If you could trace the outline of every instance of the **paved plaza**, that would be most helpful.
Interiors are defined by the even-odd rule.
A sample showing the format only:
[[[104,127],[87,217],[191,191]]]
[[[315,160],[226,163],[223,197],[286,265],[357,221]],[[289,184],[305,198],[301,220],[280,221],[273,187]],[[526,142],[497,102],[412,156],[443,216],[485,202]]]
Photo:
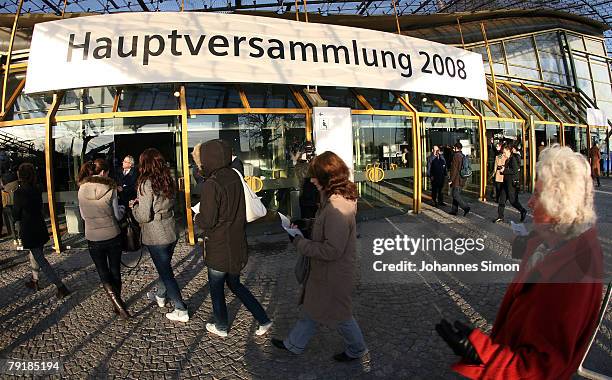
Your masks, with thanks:
[[[417,281],[382,281],[369,278],[369,270],[360,269],[353,301],[355,316],[362,328],[370,351],[369,357],[357,363],[337,364],[330,357],[343,349],[343,341],[337,333],[323,328],[300,357],[277,350],[270,343],[270,336],[284,337],[300,314],[297,305],[299,290],[293,274],[296,252],[279,229],[266,233],[254,233],[249,236],[250,260],[243,273],[243,280],[261,302],[275,323],[272,329],[265,337],[255,336],[256,322],[228,290],[227,297],[232,322],[229,336],[224,339],[208,334],[204,325],[213,317],[202,251],[184,244],[177,245],[173,265],[192,319],[186,324],[171,322],[163,316],[170,308],[160,309],[146,298],[146,293],[155,287],[156,272],[146,252],[135,271],[124,270],[124,297],[134,318],[128,321],[119,320],[112,312],[87,251],[82,248],[73,248],[59,255],[49,253],[48,257],[73,292],[71,296],[59,303],[55,297],[55,288],[43,280],[44,289],[36,293],[23,286],[30,274],[24,251],[0,251],[0,358],[37,359],[60,359],[64,376],[71,378],[116,378],[143,379],[172,378],[225,379],[424,379],[459,378],[448,369],[456,358],[435,332],[434,326],[441,318],[465,320],[489,332],[507,285],[507,279],[494,283],[474,283],[443,272]],[[489,236],[484,254],[494,262],[509,260],[512,233],[508,224],[492,225],[497,205],[472,201],[472,213],[466,218],[448,216],[447,210],[425,206],[422,215],[403,214],[359,223],[360,263],[364,266],[364,255],[371,255],[370,239],[402,233],[415,236],[445,234],[452,230],[467,237]],[[604,324],[587,362],[588,368],[612,374],[612,314],[609,307]],[[604,179],[596,194],[602,244],[607,255],[606,270],[610,272],[612,201],[612,180]],[[507,207],[507,219],[518,220],[518,213]],[[133,264],[137,257],[131,253],[127,259]],[[525,205],[528,195],[521,194]]]

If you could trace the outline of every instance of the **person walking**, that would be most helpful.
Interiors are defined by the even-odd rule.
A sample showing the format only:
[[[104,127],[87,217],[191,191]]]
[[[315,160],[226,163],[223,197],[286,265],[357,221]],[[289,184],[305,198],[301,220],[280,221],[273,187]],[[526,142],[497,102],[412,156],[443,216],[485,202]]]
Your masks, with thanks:
[[[22,163],[19,167],[17,172],[19,184],[18,188],[14,191],[14,204],[12,209],[12,213],[14,221],[20,223],[22,244],[24,249],[30,249],[29,258],[32,274],[32,279],[25,284],[27,287],[36,291],[40,289],[39,283],[40,271],[44,273],[48,280],[54,284],[57,289],[57,298],[62,299],[71,293],[66,286],[61,280],[44,255],[44,245],[50,240],[46,223],[42,213],[43,207],[41,190],[37,189],[35,167],[30,163]]]
[[[121,297],[122,286],[120,265],[122,252],[120,230],[118,222],[124,216],[125,208],[118,203],[116,182],[108,176],[109,165],[103,158],[84,163],[81,167],[78,180],[79,186],[78,197],[80,212],[85,224],[85,237],[87,241],[90,255],[94,263],[104,289],[110,301],[115,313],[126,319],[131,317]]]
[[[506,145],[503,149],[503,153],[506,158],[506,163],[500,167],[502,167],[501,172],[503,176],[503,182],[499,199],[498,200],[498,217],[492,221],[495,223],[504,222],[504,217],[505,203],[509,200],[512,206],[516,208],[520,213],[520,220],[522,223],[525,219],[528,211],[522,206],[518,198],[519,177],[520,169],[519,159],[516,154],[512,154],[512,147]]]
[[[174,249],[178,240],[175,226],[174,209],[176,190],[169,168],[162,154],[156,148],[148,148],[139,156],[139,176],[137,184],[137,199],[130,203],[134,217],[141,227],[143,245],[147,247],[152,260],[159,275],[157,293],[148,293],[149,298],[156,301],[160,308],[165,306],[166,298],[170,299],[174,306],[174,311],[166,314],[166,318],[174,321],[189,322],[189,314],[183,299],[171,265]]]
[[[453,325],[444,319],[436,326],[436,331],[461,359],[451,369],[470,379],[572,379],[586,353],[597,325],[603,292],[604,258],[597,230],[593,186],[589,164],[582,155],[556,144],[541,152],[536,168],[537,180],[529,204],[533,212],[533,231],[524,237],[517,237],[512,246],[512,257],[521,260],[520,269],[506,291],[490,334],[457,321]]]
[[[4,224],[6,225],[8,234],[13,238],[13,245],[20,249],[22,248],[22,242],[19,235],[19,223],[16,223],[13,217],[14,197],[14,192],[18,189],[19,183],[17,173],[17,166],[13,166],[2,178],[3,187],[2,192],[3,212]]]
[[[589,159],[592,171],[592,178],[597,180],[597,187],[601,186],[600,182],[601,168],[600,162],[601,160],[601,155],[600,148],[598,142],[594,142],[594,143],[590,150],[589,155]]]
[[[346,343],[346,349],[333,357],[336,361],[345,362],[359,359],[368,352],[362,332],[353,315],[352,308],[352,293],[354,286],[356,267],[356,232],[357,190],[355,184],[349,180],[349,170],[345,163],[335,153],[327,151],[314,159],[311,168],[311,180],[321,193],[321,205],[317,213],[310,239],[297,236],[291,239],[299,254],[310,258],[310,272],[306,279],[301,299],[303,303],[303,314],[286,338],[282,340],[273,338],[271,342],[277,348],[290,351],[295,354],[301,354],[316,331],[319,324],[335,327]]]
[[[263,335],[271,328],[272,322],[261,305],[252,294],[240,281],[240,273],[246,264],[248,259],[245,229],[246,221],[246,208],[244,192],[241,175],[231,168],[231,150],[227,143],[217,138],[201,145],[199,154],[194,155],[196,162],[201,169],[206,180],[198,186],[201,197],[200,212],[195,217],[195,222],[203,231],[205,238],[205,262],[208,268],[208,282],[213,307],[214,323],[206,323],[206,330],[222,338],[228,335],[229,322],[225,297],[225,283],[241,301],[259,323],[256,335]]]
[[[462,189],[466,181],[461,175],[461,170],[463,166],[464,156],[462,152],[462,143],[456,142],[453,148],[454,152],[452,158],[449,187],[451,187],[452,203],[451,215],[457,215],[459,206],[464,210],[464,216],[468,215],[470,208],[461,195]]]
[[[504,147],[503,145],[499,151],[499,154],[495,157],[494,178],[495,201],[499,203],[500,193],[501,195],[504,179],[502,171],[506,163],[507,159],[503,153]]]
[[[136,198],[137,194],[136,189],[136,185],[138,177],[134,164],[135,164],[134,159],[131,155],[126,155],[122,162],[122,170],[118,177],[118,185],[117,189],[119,198],[119,204],[127,207],[132,200]]]
[[[231,168],[238,170],[239,173],[240,171],[241,176],[244,177],[244,165],[242,161],[239,157],[235,155],[235,152],[233,148],[231,151],[232,155],[231,157],[232,161],[231,162]]]
[[[444,158],[440,153],[440,148],[436,144],[432,149],[432,153],[427,161],[427,176],[431,182],[433,207],[444,206],[443,194],[442,191],[444,184],[444,179],[446,178],[447,174],[446,162]]]
[[[318,207],[320,197],[316,187],[312,184],[308,175],[310,164],[315,155],[315,148],[313,143],[309,141],[306,141],[297,162],[295,166],[295,173],[298,180],[300,194],[299,192],[300,217],[303,219],[310,219],[314,218]]]

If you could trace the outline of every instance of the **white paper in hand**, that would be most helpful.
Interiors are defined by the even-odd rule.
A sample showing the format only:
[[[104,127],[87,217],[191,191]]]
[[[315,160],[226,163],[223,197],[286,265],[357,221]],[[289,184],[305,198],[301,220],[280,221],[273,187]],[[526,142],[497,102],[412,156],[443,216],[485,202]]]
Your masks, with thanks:
[[[298,236],[304,237],[301,231],[297,228],[291,228],[291,223],[289,218],[281,213],[278,213],[279,216],[281,220],[282,226],[286,231],[287,233],[293,237]]]
[[[191,208],[194,213],[194,214],[198,214],[200,211],[200,203],[198,202],[197,204],[191,207]]]
[[[515,234],[519,236],[527,236],[528,234],[528,232],[524,224],[522,223],[516,223],[512,221],[511,222],[511,227],[514,233]]]

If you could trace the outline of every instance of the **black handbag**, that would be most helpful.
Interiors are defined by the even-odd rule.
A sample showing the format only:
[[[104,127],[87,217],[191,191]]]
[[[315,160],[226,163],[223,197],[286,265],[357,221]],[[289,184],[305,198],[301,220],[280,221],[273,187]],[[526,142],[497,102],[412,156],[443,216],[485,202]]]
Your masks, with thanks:
[[[130,209],[126,212],[125,224],[122,230],[122,248],[124,251],[131,252],[140,250],[142,246],[141,237],[141,232],[140,227],[134,218]]]

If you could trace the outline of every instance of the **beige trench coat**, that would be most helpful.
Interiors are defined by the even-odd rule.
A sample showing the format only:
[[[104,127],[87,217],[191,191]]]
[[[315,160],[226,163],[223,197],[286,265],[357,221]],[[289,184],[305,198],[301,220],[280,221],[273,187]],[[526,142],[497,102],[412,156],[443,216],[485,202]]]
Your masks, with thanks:
[[[355,218],[357,206],[356,202],[348,200],[339,195],[333,195],[323,201],[316,215],[312,231],[312,240],[297,237],[294,241],[298,253],[311,258],[311,270],[304,289],[303,300],[304,310],[309,317],[318,322],[328,325],[333,325],[338,322],[349,320],[352,316],[352,292],[354,288],[354,284],[356,261],[356,223]]]

